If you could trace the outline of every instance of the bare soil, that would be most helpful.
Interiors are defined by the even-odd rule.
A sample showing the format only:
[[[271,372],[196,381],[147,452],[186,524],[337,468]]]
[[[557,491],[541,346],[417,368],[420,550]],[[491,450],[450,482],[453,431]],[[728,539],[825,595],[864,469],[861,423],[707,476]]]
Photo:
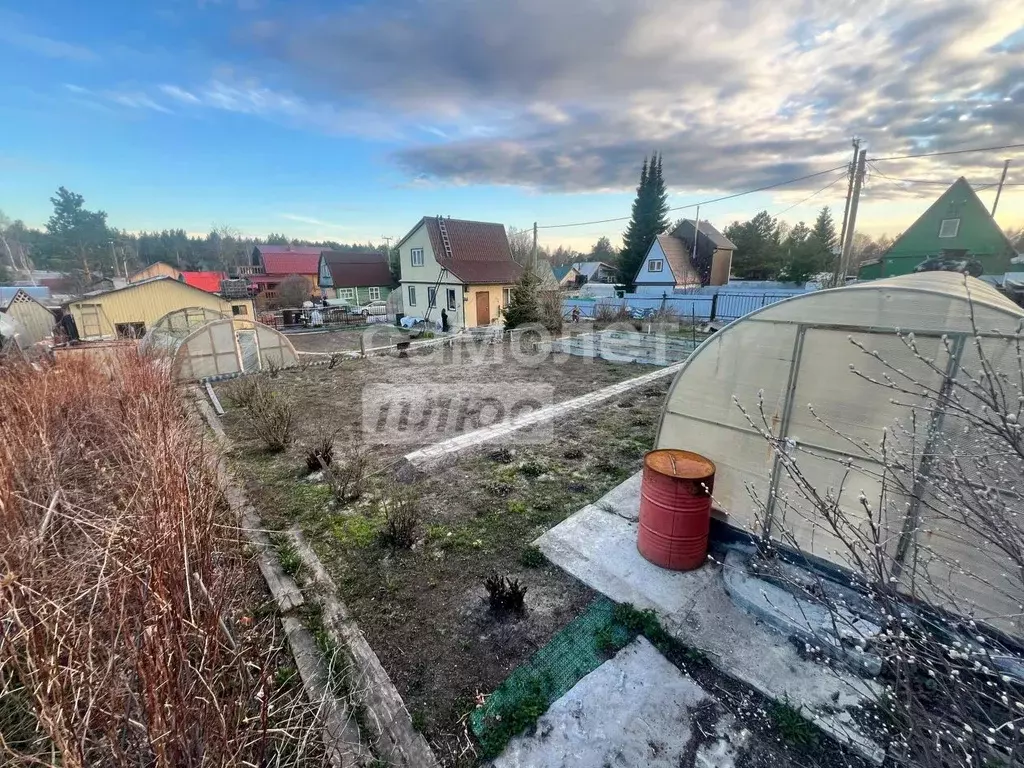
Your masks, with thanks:
[[[347,352],[360,350],[361,340],[366,349],[393,344],[410,339],[409,332],[388,324],[375,324],[350,328],[297,332],[286,334],[298,352],[321,353],[328,354],[338,352]]]
[[[588,503],[593,502],[640,467],[643,454],[650,449],[670,377],[660,382],[555,422],[551,441],[540,445],[488,449],[436,472],[418,477],[400,489],[415,494],[420,517],[412,549],[394,549],[381,543],[385,520],[379,501],[400,490],[388,459],[412,449],[410,445],[375,447],[375,465],[385,469],[368,480],[362,497],[354,503],[338,504],[325,484],[307,481],[301,446],[294,446],[284,454],[268,455],[246,437],[244,421],[232,408],[224,420],[230,436],[239,443],[233,461],[267,527],[279,530],[298,523],[339,586],[339,592],[405,700],[415,722],[446,765],[474,764],[465,718],[479,695],[489,693],[572,619],[596,596],[591,590],[551,565],[527,566],[522,553],[535,538]],[[335,424],[353,423],[357,428],[337,441],[339,448],[359,441],[360,384],[382,380],[427,382],[442,374],[456,387],[473,387],[485,382],[548,382],[556,384],[559,399],[567,399],[652,369],[568,357],[529,367],[508,359],[474,366],[449,362],[421,367],[411,359],[362,360],[329,371],[324,367],[279,373],[274,388],[297,406],[304,431],[324,421]],[[527,585],[525,615],[494,616],[488,608],[483,580],[492,573],[507,574]]]

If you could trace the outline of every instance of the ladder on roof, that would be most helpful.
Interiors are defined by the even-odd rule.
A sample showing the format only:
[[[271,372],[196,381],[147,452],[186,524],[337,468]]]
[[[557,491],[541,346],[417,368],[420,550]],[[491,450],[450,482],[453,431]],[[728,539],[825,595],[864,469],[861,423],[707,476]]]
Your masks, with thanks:
[[[446,258],[451,259],[453,255],[447,230],[444,217],[438,216],[437,220]]]

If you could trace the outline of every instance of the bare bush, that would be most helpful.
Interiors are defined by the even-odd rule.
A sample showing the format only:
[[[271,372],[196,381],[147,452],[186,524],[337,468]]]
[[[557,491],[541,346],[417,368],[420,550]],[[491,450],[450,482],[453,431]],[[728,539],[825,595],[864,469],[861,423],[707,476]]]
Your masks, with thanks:
[[[0,365],[0,583],[0,709],[4,714],[0,761],[16,765],[185,767],[323,763],[308,734],[315,721],[293,688],[278,683],[283,657],[273,618],[258,619],[253,609],[265,598],[258,574],[242,550],[239,531],[217,485],[212,463],[168,371],[128,351],[98,364],[87,359],[69,360],[57,366]],[[11,729],[10,716],[19,717],[20,729]]]
[[[325,470],[332,464],[334,456],[334,441],[335,433],[321,430],[317,435],[313,444],[308,447],[305,457],[306,468],[309,473]]]
[[[409,491],[394,493],[380,502],[380,508],[384,518],[384,526],[381,532],[381,539],[383,544],[396,548],[410,548],[415,543],[420,520],[419,499]]]
[[[352,451],[341,460],[333,461],[325,471],[325,479],[330,485],[335,499],[342,504],[357,500],[362,495],[364,482],[369,464],[369,453],[363,449],[357,449]]]
[[[262,384],[262,379],[258,376],[250,375],[237,378],[225,384],[223,390],[225,400],[233,407],[243,409],[249,407],[256,398]]]
[[[258,384],[245,410],[246,417],[252,434],[263,443],[269,451],[276,452],[284,450],[292,441],[294,436],[295,420],[293,409],[285,399],[265,385],[260,379],[256,379]]]
[[[972,333],[942,336],[937,353],[910,334],[896,333],[906,351],[896,363],[850,337],[855,350],[871,365],[852,364],[850,374],[883,390],[903,415],[874,442],[853,438],[809,410],[820,425],[847,443],[847,455],[840,462],[842,480],[835,486],[821,487],[804,468],[805,462],[822,456],[775,432],[773,418],[762,402],[746,419],[769,443],[792,492],[774,496],[769,504],[758,501],[762,556],[761,568],[782,578],[806,600],[828,608],[834,644],[881,658],[880,686],[864,686],[862,693],[873,700],[878,722],[876,734],[894,761],[907,765],[936,766],[1018,765],[1024,756],[1024,654],[1024,524],[1024,435],[1020,424],[1024,407],[1024,336],[1020,325],[1014,334],[983,332],[975,323]],[[777,546],[802,554],[800,529],[809,528],[837,543],[831,559],[843,561],[850,582],[840,585],[817,578],[796,577],[776,560]],[[856,477],[872,478],[882,490],[872,499],[854,485]]]

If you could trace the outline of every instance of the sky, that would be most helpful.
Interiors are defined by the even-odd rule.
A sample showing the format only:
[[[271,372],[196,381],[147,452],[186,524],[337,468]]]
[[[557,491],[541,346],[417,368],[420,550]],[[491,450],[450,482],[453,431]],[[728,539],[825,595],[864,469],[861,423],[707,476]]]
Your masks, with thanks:
[[[474,0],[145,0],[0,2],[0,211],[40,227],[51,212],[49,198],[60,185],[84,195],[89,208],[106,210],[110,225],[133,231],[180,227],[197,234],[224,225],[255,236],[280,231],[294,237],[360,242],[402,237],[424,214],[486,220],[527,229],[537,221],[542,244],[587,249],[602,234],[619,243],[625,220],[570,227],[552,226],[628,216],[643,157],[661,151],[673,218],[695,214],[682,206],[827,171],[791,185],[702,206],[699,215],[722,228],[764,209],[794,224],[828,204],[841,220],[852,136],[860,136],[871,160],[858,218],[858,232],[899,234],[955,179],[964,174],[989,205],[1005,159],[1012,160],[996,219],[1004,227],[1024,225],[1024,148],[889,161],[885,157],[1024,143],[1024,0],[689,0],[518,0],[509,4]]]

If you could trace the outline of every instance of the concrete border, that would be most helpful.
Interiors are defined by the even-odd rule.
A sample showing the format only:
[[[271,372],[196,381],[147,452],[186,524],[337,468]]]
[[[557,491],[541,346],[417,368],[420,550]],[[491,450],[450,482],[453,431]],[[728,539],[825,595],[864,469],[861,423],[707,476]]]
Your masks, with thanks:
[[[592,406],[650,383],[673,375],[685,364],[681,362],[589,393],[585,395],[555,404],[501,423],[456,436],[436,444],[411,452],[404,457],[415,470],[435,469],[453,462],[463,454],[500,439],[520,429],[542,423],[572,412]]]

